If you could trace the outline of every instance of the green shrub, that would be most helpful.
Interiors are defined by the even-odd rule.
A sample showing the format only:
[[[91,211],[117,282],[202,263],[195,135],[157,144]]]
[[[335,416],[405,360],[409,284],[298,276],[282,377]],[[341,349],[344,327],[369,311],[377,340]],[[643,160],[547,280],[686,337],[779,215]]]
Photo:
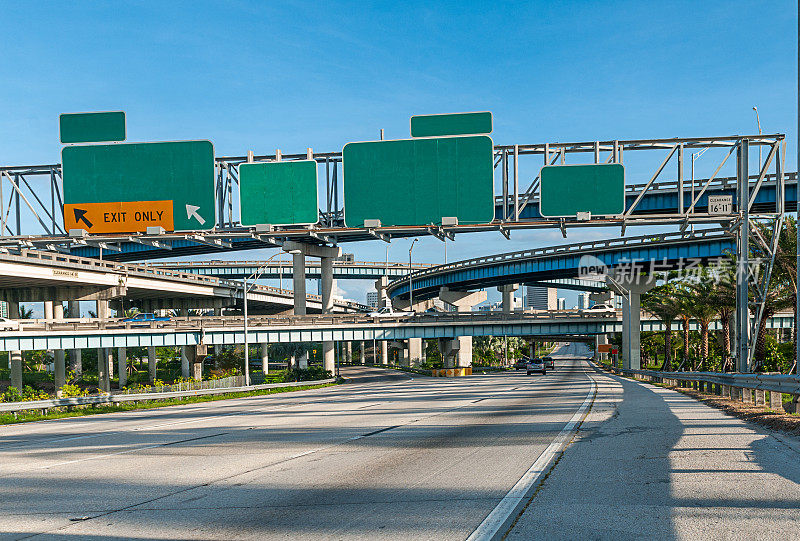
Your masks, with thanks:
[[[325,370],[320,366],[312,366],[305,369],[296,368],[286,372],[283,379],[284,382],[290,382],[305,381],[329,379],[333,377],[331,371]]]

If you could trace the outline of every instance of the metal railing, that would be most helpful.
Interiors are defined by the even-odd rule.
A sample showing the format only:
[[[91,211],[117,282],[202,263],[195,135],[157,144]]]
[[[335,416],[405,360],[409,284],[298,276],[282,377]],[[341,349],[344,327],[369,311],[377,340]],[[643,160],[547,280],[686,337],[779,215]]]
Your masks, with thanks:
[[[684,382],[700,382],[737,389],[746,389],[789,394],[800,397],[800,376],[796,376],[777,374],[739,373],[695,372],[666,372],[650,370],[625,369],[603,364],[604,368],[614,373],[661,383]]]
[[[178,391],[129,394],[110,394],[42,400],[0,403],[0,412],[41,411],[44,415],[50,408],[95,405],[107,405],[152,400],[162,400],[166,399],[253,391],[266,389],[328,384],[337,381],[333,379],[303,381],[299,382],[277,383],[221,388],[212,388]]]

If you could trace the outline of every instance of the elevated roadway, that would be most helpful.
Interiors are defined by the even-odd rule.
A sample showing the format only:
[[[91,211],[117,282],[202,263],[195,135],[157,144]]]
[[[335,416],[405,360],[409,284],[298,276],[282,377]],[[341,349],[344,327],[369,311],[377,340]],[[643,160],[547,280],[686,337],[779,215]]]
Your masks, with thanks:
[[[219,308],[241,305],[243,297],[242,285],[235,281],[143,265],[125,264],[35,250],[23,250],[17,255],[0,253],[0,299],[10,302],[27,302],[125,299],[126,303],[151,311],[157,308],[187,309],[192,308]],[[267,313],[285,312],[293,308],[293,291],[258,285],[248,295],[248,300],[253,309]],[[368,311],[369,307],[352,301],[336,300],[334,304],[334,311]],[[322,298],[317,295],[307,295],[306,304],[311,311],[322,311]]]
[[[573,279],[581,275],[582,270],[591,271],[592,267],[610,269],[625,267],[638,271],[663,271],[726,257],[735,250],[735,239],[724,229],[709,229],[685,234],[679,233],[659,234],[580,243],[513,252],[458,261],[415,272],[409,277],[398,279],[388,285],[387,292],[390,298],[409,299],[409,281],[413,287],[414,301],[436,297],[442,287],[460,291],[510,284],[518,284],[560,279]],[[574,289],[580,289],[581,282],[572,284]]]
[[[248,317],[248,343],[291,343],[337,341],[347,342],[494,336],[551,337],[574,338],[619,332],[624,328],[621,313],[597,314],[576,311],[553,311],[503,314],[481,312],[426,314],[411,317],[377,318],[354,314],[348,315],[273,317]],[[113,347],[223,345],[242,344],[244,340],[243,318],[235,316],[174,318],[170,321],[145,324],[115,321],[84,320],[34,321],[24,323],[19,331],[0,331],[0,351],[17,351],[51,349],[109,348]],[[791,328],[794,319],[791,314],[780,313],[767,320],[767,328]],[[663,324],[644,313],[640,325],[642,331],[663,331]],[[709,328],[716,329],[719,323],[714,321]],[[697,330],[693,321],[689,329]]]

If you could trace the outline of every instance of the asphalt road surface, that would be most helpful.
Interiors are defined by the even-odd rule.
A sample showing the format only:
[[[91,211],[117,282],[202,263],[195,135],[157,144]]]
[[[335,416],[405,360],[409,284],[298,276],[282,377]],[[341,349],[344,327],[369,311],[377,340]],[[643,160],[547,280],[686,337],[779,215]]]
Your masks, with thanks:
[[[333,539],[466,539],[539,457],[585,400],[592,387],[585,361],[561,358],[546,376],[510,372],[453,379],[419,377],[367,368],[346,369],[354,383],[312,391],[0,427],[0,538],[71,539],[129,538],[142,539]]]
[[[597,372],[582,358],[588,352],[581,344],[569,344],[556,351],[556,369],[544,376],[510,372],[451,379],[428,378],[369,368],[346,369],[352,383],[313,391],[0,427],[0,539],[455,539],[483,539],[495,535],[516,539],[795,539],[800,531],[800,439],[762,430],[678,393]]]

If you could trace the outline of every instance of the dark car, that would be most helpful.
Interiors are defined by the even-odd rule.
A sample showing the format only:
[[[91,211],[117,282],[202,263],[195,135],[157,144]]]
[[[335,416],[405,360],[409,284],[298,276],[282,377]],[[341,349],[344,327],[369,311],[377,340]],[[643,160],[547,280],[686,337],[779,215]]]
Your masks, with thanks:
[[[542,358],[545,368],[550,369],[554,369],[554,360],[552,357],[546,356]]]
[[[526,369],[529,359],[522,357],[524,358],[522,358],[515,362],[514,367],[517,371],[518,370]]]

